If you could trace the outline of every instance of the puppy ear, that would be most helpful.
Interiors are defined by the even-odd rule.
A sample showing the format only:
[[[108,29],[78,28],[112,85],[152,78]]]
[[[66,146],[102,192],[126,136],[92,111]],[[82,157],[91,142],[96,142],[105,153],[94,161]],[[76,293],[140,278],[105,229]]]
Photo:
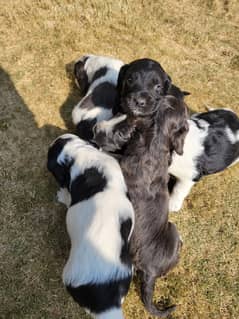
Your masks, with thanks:
[[[122,66],[119,73],[118,77],[117,88],[119,94],[120,94],[122,90],[122,86],[125,75],[126,72],[129,66],[129,64],[126,64]]]
[[[87,74],[84,68],[87,58],[80,60],[74,64],[74,73],[77,83],[81,90],[82,95],[85,95],[89,87],[89,83]]]
[[[164,95],[168,94],[168,93],[170,89],[172,84],[172,80],[171,80],[170,76],[167,75],[166,79],[164,83]]]
[[[61,187],[69,187],[70,177],[69,168],[73,161],[69,158],[65,158],[63,162],[58,163],[57,159],[66,144],[72,138],[58,138],[50,147],[48,151],[47,162],[47,167],[49,171],[53,174],[56,180]]]
[[[175,151],[178,155],[182,155],[183,154],[183,150],[185,138],[189,128],[186,119],[183,122],[181,121],[174,123],[173,127],[170,131],[170,147],[171,151]]]
[[[69,187],[70,177],[69,170],[65,166],[63,163],[62,165],[57,163],[55,160],[48,160],[47,167],[48,169],[53,175],[60,186],[61,187]]]

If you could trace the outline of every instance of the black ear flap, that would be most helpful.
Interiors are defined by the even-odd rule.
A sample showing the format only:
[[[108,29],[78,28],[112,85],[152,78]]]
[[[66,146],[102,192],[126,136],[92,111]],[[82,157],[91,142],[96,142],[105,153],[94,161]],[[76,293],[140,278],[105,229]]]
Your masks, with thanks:
[[[51,145],[48,151],[47,167],[49,171],[53,174],[56,180],[61,187],[69,187],[70,177],[69,169],[71,162],[69,159],[63,163],[58,164],[57,159],[62,150],[66,144],[70,139],[69,138],[63,139],[59,138],[61,139],[56,140],[53,145]]]
[[[172,81],[170,77],[170,76],[167,75],[166,79],[164,83],[164,95],[166,95],[169,91],[171,87],[172,83]]]
[[[117,88],[119,94],[121,94],[123,81],[125,76],[126,71],[128,70],[129,64],[126,64],[122,66],[119,73],[118,77]]]
[[[58,164],[55,167],[53,174],[55,177],[57,181],[61,187],[65,187],[69,189],[70,176],[69,171],[65,166],[62,166]]]
[[[89,87],[89,83],[87,74],[84,68],[87,57],[86,59],[78,61],[74,66],[74,73],[76,80],[77,83],[81,90],[81,94],[84,95],[86,94]]]
[[[175,151],[178,155],[183,155],[183,151],[185,138],[188,131],[188,124],[186,120],[185,119],[185,124],[179,127],[173,129],[170,134],[171,134],[170,138],[171,146],[171,151]]]

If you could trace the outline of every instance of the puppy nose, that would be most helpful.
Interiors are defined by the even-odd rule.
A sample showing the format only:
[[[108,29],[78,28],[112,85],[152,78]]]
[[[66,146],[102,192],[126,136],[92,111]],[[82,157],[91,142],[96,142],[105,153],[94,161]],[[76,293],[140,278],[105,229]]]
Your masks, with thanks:
[[[140,107],[144,107],[146,103],[145,99],[143,98],[138,98],[134,99],[136,100],[136,105]]]

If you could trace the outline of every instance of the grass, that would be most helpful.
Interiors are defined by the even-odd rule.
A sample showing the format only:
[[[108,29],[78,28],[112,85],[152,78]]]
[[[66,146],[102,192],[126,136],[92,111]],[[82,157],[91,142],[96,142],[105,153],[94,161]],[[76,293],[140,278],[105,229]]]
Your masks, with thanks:
[[[0,271],[1,301],[0,318],[12,319],[69,318],[88,318],[66,293],[61,282],[62,269],[68,255],[69,243],[65,228],[65,209],[55,201],[56,183],[46,170],[46,157],[48,146],[56,136],[71,129],[70,112],[80,97],[66,71],[72,61],[84,53],[104,54],[121,58],[127,62],[140,57],[150,57],[160,61],[175,83],[192,94],[186,99],[190,107],[198,111],[205,111],[205,105],[232,107],[239,115],[239,93],[238,89],[239,73],[239,5],[237,0],[226,1],[220,0],[145,1],[61,0],[10,0],[1,2],[0,15],[0,59],[1,63],[0,76],[0,187],[1,258]],[[154,300],[163,299],[179,305],[171,319],[237,319],[239,311],[239,229],[239,165],[219,174],[208,177],[198,183],[186,201],[180,214],[170,215],[171,219],[176,222],[184,240],[184,244],[180,264],[165,278],[158,281]],[[152,318],[144,309],[137,294],[136,287],[133,283],[124,305],[125,318],[140,319]]]

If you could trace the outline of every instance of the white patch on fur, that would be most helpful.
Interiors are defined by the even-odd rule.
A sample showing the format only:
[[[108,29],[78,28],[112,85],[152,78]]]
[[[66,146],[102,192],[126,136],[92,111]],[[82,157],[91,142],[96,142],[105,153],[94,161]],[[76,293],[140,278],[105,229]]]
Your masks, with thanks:
[[[209,124],[205,121],[200,119],[196,119],[202,129],[198,128],[194,121],[188,119],[189,127],[189,131],[187,135],[186,135],[183,152],[183,155],[179,155],[174,152],[173,154],[172,163],[169,168],[169,173],[176,177],[177,181],[170,196],[169,203],[169,211],[176,212],[180,210],[182,206],[183,202],[185,198],[189,193],[191,188],[194,184],[193,179],[198,175],[197,166],[197,158],[204,152],[204,148],[203,144],[206,137],[207,137]]]
[[[238,163],[239,163],[239,158],[236,159],[236,160],[229,165],[229,167],[233,166]]]
[[[239,131],[238,131],[235,133],[233,133],[231,129],[230,129],[228,125],[225,129],[226,133],[228,138],[231,143],[231,144],[235,144],[235,143],[239,142]]]
[[[90,110],[86,108],[81,108],[80,104],[84,103],[84,99],[86,98],[83,98],[79,104],[75,106],[72,112],[72,120],[75,125],[76,125],[82,121],[85,120],[90,120],[96,118],[97,122],[99,122],[103,120],[107,120],[111,118],[113,114],[111,109],[107,109],[99,106],[96,106]]]
[[[189,193],[192,187],[192,186],[196,183],[190,180],[178,180],[174,186],[172,194],[170,195],[169,204],[169,211],[172,212],[178,212],[181,208],[183,204],[183,202],[185,198]]]
[[[57,198],[58,202],[62,203],[62,204],[66,205],[67,209],[70,206],[71,202],[71,196],[69,192],[66,188],[60,188],[58,192],[57,193]]]
[[[204,148],[203,143],[208,133],[208,128],[209,124],[205,121],[200,119],[200,120],[196,119],[202,128],[203,129],[199,129],[195,123],[190,119],[188,120],[189,126],[189,131],[186,136],[183,151],[183,155],[179,155],[174,152],[173,154],[172,163],[169,168],[169,173],[173,175],[179,179],[193,180],[197,175],[197,170],[196,166],[197,162],[197,158],[204,152]]]
[[[123,121],[127,118],[127,116],[126,114],[122,114],[124,115],[117,116],[107,121],[101,121],[101,122],[97,124],[97,130],[99,131],[103,131],[108,133],[109,132],[113,129],[115,125]]]
[[[75,287],[89,283],[103,283],[107,281],[120,279],[124,278],[131,273],[131,269],[121,263],[120,257],[120,253],[122,245],[122,240],[120,232],[120,217],[123,221],[132,215],[132,208],[130,203],[125,199],[125,195],[120,196],[118,190],[114,193],[110,190],[106,190],[97,194],[91,199],[80,202],[75,205],[70,207],[67,213],[67,229],[70,236],[72,245],[70,255],[63,273],[63,280],[65,284],[70,284]]]
[[[64,147],[57,159],[58,163],[63,163],[68,158],[74,158],[74,163],[71,168],[71,182],[80,174],[84,173],[85,169],[95,167],[104,174],[107,180],[107,186],[103,191],[96,194],[87,200],[82,201],[72,206],[68,209],[66,221],[67,223],[67,228],[71,241],[71,249],[69,258],[63,272],[63,281],[65,285],[71,285],[74,287],[89,283],[103,283],[111,280],[121,279],[131,274],[131,269],[126,265],[121,263],[120,255],[122,244],[122,240],[120,232],[120,226],[122,221],[131,218],[134,225],[134,213],[132,205],[126,195],[127,188],[118,162],[112,157],[96,149],[75,136],[73,140],[68,142]]]
[[[115,85],[117,84],[118,74],[120,69],[124,63],[121,60],[110,57],[105,56],[91,55],[86,55],[89,57],[86,62],[84,68],[87,74],[89,82],[91,82],[94,76],[95,72],[101,68],[106,67],[109,69],[105,75],[99,79],[101,81],[100,82],[95,81],[93,84],[97,82],[97,85],[102,82],[106,81],[111,83]]]
[[[115,308],[111,309],[100,314],[95,315],[95,319],[124,319],[123,313],[121,308]]]

